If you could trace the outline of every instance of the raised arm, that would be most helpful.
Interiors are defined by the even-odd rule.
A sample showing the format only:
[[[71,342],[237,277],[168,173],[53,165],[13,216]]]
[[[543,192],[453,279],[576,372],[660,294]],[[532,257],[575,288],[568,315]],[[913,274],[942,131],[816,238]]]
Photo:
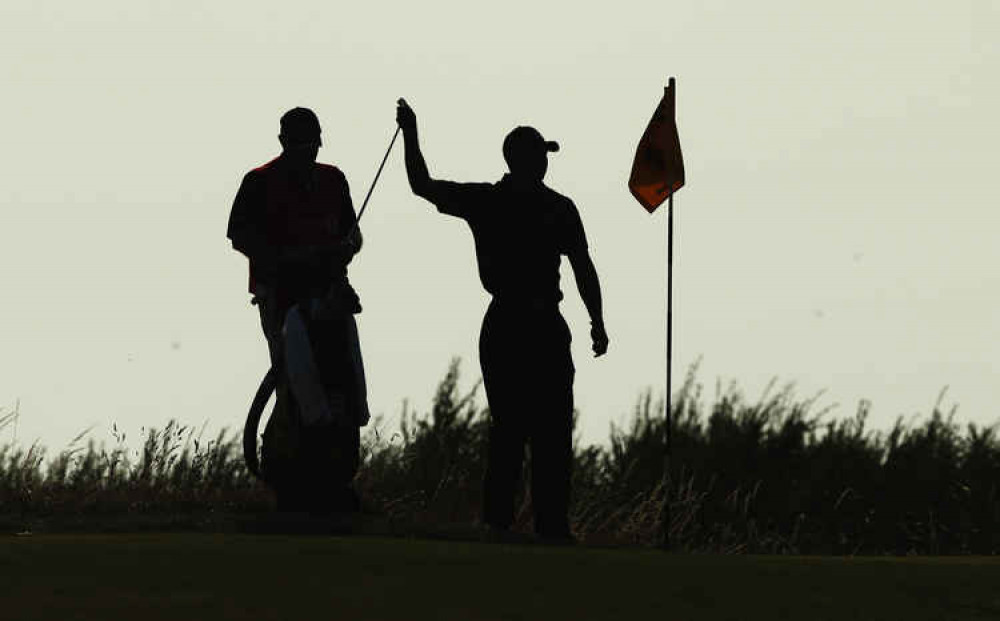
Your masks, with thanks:
[[[428,169],[419,145],[416,118],[415,114],[404,99],[400,98],[397,103],[397,110],[396,119],[403,132],[404,138],[405,161],[408,180],[412,191],[419,196],[429,199],[432,182]]]
[[[405,161],[408,180],[412,191],[417,195],[435,205],[440,213],[465,219],[470,217],[492,187],[490,183],[463,183],[431,178],[425,161],[419,146],[415,114],[403,98],[397,101],[397,121],[404,135]]]

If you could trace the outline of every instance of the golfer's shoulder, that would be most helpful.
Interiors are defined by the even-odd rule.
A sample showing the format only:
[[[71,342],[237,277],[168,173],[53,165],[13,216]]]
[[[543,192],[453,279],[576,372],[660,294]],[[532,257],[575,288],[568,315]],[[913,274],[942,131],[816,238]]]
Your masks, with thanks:
[[[543,196],[546,203],[561,212],[573,214],[577,212],[575,204],[569,197],[557,191],[546,185],[543,185]]]
[[[468,219],[474,217],[481,213],[481,205],[491,202],[495,187],[491,183],[469,182],[460,182],[436,179],[429,181],[419,194],[436,206],[439,212],[446,214]]]
[[[462,182],[446,180],[433,180],[430,185],[433,193],[437,194],[450,199],[457,199],[469,201],[483,200],[491,195],[495,192],[495,184],[487,182]]]
[[[492,182],[450,182],[472,193],[483,194],[483,195],[497,193],[497,184]]]

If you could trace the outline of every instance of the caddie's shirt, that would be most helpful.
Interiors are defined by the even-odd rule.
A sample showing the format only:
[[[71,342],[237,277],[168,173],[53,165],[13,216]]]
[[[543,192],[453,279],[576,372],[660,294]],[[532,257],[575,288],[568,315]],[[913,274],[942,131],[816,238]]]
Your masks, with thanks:
[[[586,251],[587,242],[578,210],[570,199],[539,182],[528,186],[517,183],[507,174],[497,183],[459,183],[447,181],[433,181],[426,196],[441,213],[465,219],[473,233],[480,279],[483,286],[494,298],[503,300],[557,303],[563,298],[559,285],[561,256]]]
[[[250,258],[249,292],[255,293],[258,281],[276,285],[297,294],[313,287],[327,285],[335,279],[346,278],[346,266],[337,267],[331,260],[301,265],[278,265],[277,258],[282,249],[309,246],[329,246],[343,238],[356,220],[346,177],[336,166],[314,163],[312,171],[303,178],[295,176],[281,156],[247,173],[244,177],[231,210],[227,233],[235,248]]]

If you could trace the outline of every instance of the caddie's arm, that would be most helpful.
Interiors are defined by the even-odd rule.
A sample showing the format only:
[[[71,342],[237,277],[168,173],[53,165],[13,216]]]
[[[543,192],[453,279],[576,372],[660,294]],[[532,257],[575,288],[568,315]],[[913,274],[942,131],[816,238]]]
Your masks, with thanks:
[[[584,246],[567,254],[572,266],[578,290],[587,310],[591,320],[591,327],[592,349],[597,357],[607,352],[609,341],[604,324],[601,289],[598,275],[588,249]]]
[[[349,264],[355,255],[360,252],[363,244],[363,239],[360,228],[357,224],[357,217],[350,194],[349,186],[345,177],[341,175],[342,181],[340,190],[341,194],[339,202],[342,210],[340,218],[344,233],[338,237],[336,255],[345,265]]]
[[[274,279],[278,257],[278,250],[269,242],[264,228],[262,199],[263,191],[258,173],[252,171],[245,175],[233,203],[227,229],[227,237],[231,240],[233,248],[248,257],[255,264],[258,278],[270,281]]]

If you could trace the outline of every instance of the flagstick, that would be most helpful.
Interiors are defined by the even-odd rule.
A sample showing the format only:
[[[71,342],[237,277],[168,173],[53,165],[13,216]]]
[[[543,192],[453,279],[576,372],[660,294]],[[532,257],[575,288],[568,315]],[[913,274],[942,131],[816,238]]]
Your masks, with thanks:
[[[666,426],[666,452],[664,460],[664,473],[663,480],[664,494],[662,515],[663,549],[668,552],[671,547],[670,533],[671,517],[671,488],[672,484],[671,469],[672,456],[671,445],[672,410],[672,279],[673,257],[673,219],[674,215],[673,204],[673,187],[668,198],[668,224],[667,291],[667,350],[665,416]],[[676,98],[675,77],[670,77],[668,84],[672,98]]]
[[[670,489],[672,484],[671,477],[671,456],[672,384],[671,380],[672,356],[672,278],[673,256],[673,194],[668,199],[668,248],[667,271],[667,354],[666,377],[666,452],[664,462],[664,474],[663,479],[664,495],[662,515],[663,543],[664,550],[670,551],[671,498]]]

